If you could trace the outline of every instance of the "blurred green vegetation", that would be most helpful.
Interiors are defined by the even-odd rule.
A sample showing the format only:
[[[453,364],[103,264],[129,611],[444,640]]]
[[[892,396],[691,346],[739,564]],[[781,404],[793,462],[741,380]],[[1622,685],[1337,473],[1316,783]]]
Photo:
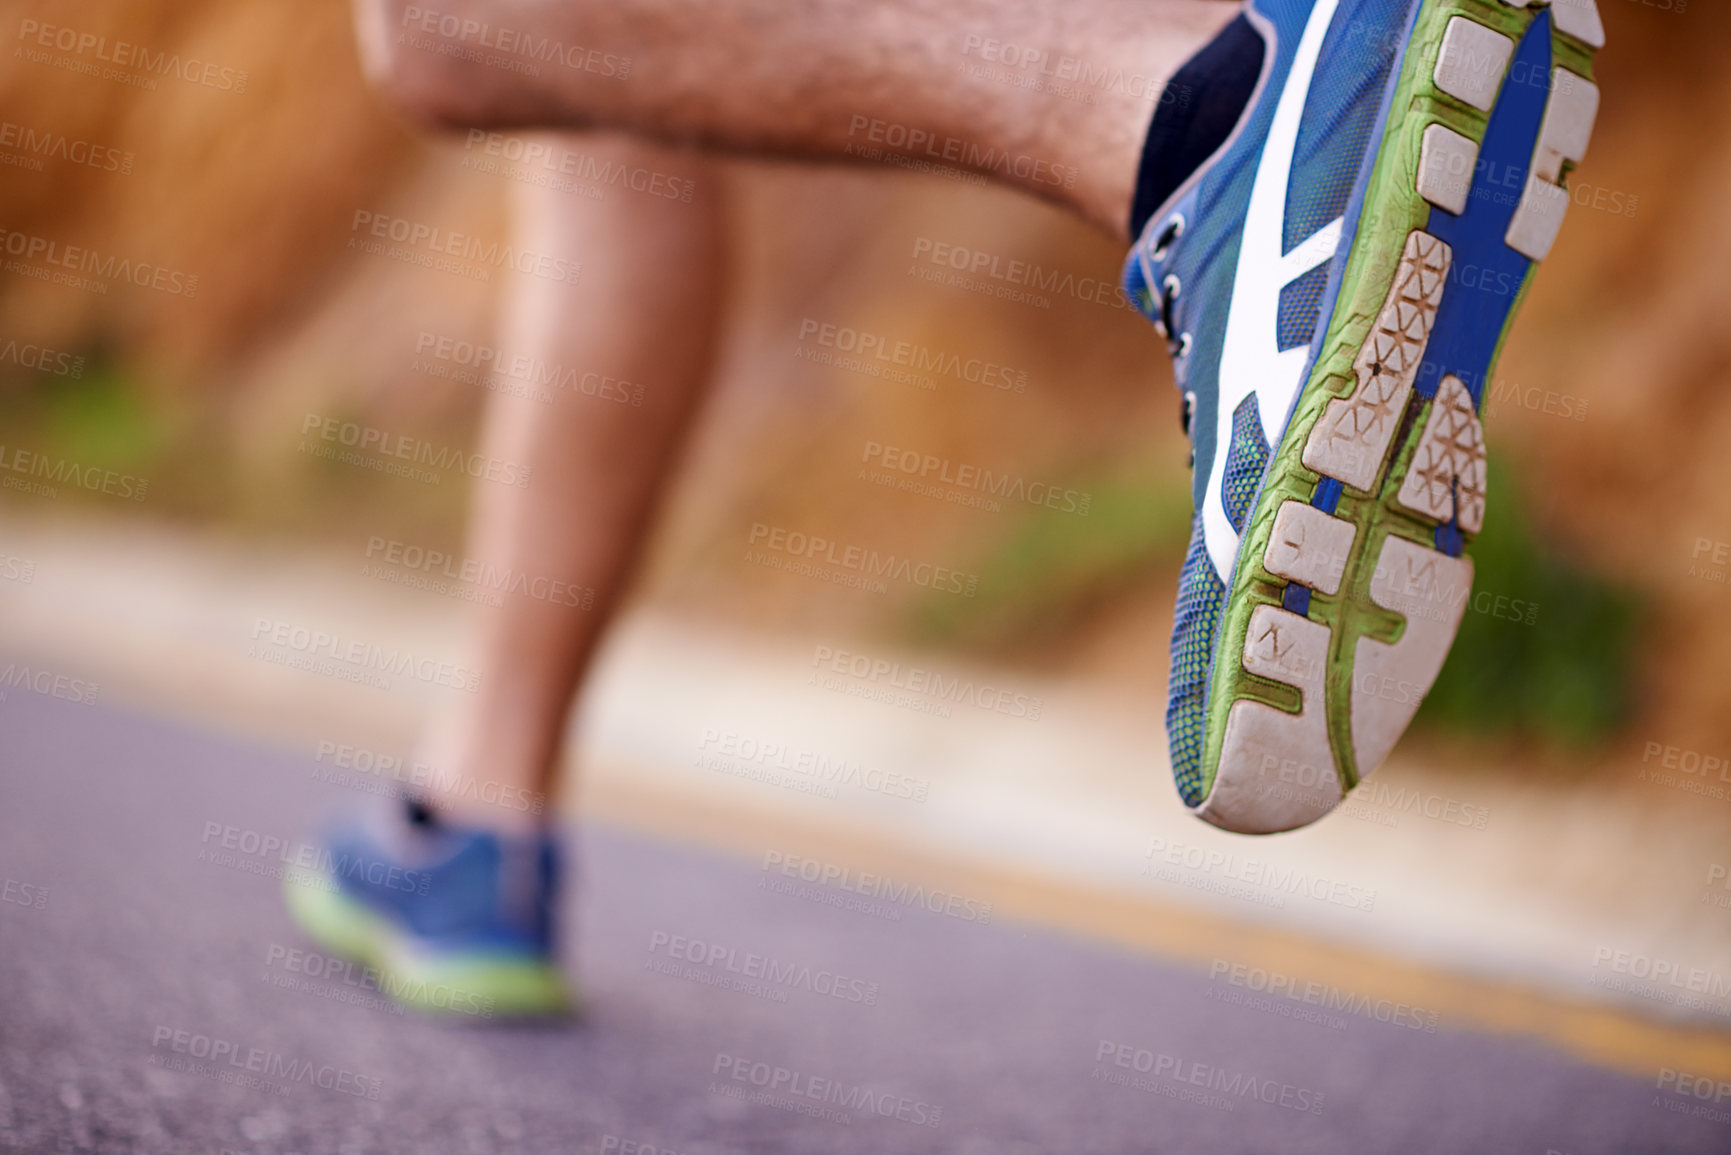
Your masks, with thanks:
[[[149,389],[143,378],[97,347],[83,350],[78,375],[21,374],[0,380],[0,428],[8,445],[48,459],[53,469],[63,462],[80,469],[102,469],[144,480],[149,509],[178,516],[219,514],[236,507],[236,492],[231,480],[235,458],[214,411],[201,407],[189,393]],[[73,485],[57,487],[55,506],[63,509],[68,503],[115,508],[116,497]],[[28,504],[38,499],[26,496],[19,501]]]
[[[1571,748],[1588,747],[1614,732],[1634,715],[1641,627],[1647,609],[1639,592],[1595,573],[1549,543],[1533,526],[1518,479],[1495,453],[1489,460],[1490,505],[1484,531],[1468,550],[1475,566],[1473,593],[1450,655],[1418,715],[1418,723],[1459,734],[1527,738]]]
[[[243,530],[329,541],[346,540],[386,524],[440,543],[460,538],[468,488],[459,477],[443,478],[438,486],[415,483],[299,451],[294,429],[251,449],[235,416],[235,391],[160,387],[97,348],[85,351],[79,375],[26,373],[0,378],[0,443],[82,469],[94,467],[145,479],[148,507],[155,515],[213,522]],[[73,503],[114,509],[115,497],[73,486],[60,486],[55,506]],[[440,430],[434,436],[463,437],[465,429]],[[39,498],[0,496],[28,507]],[[363,419],[365,414],[338,409],[336,415]]]
[[[1485,531],[1470,548],[1475,567],[1473,590],[1452,652],[1418,717],[1418,724],[1452,735],[1533,740],[1571,748],[1591,745],[1620,728],[1634,713],[1643,601],[1638,592],[1599,575],[1545,541],[1531,524],[1520,486],[1495,454],[1490,463],[1491,506]],[[974,568],[981,580],[977,598],[930,596],[913,604],[905,632],[917,644],[954,646],[998,656],[1057,643],[1088,614],[1140,582],[1175,580],[1189,534],[1191,497],[1171,479],[1132,475],[1071,480],[1070,486],[1094,493],[1093,507],[1086,518],[1028,508]]]
[[[137,470],[161,459],[170,437],[163,417],[135,383],[99,354],[86,354],[80,377],[30,374],[8,382],[0,390],[0,425],[11,437],[27,439],[30,452],[121,471]]]
[[[1176,573],[1188,544],[1192,505],[1188,477],[1131,466],[1123,471],[1070,477],[1064,485],[1093,497],[1086,516],[1027,507],[996,546],[972,570],[980,576],[978,594],[969,600],[936,594],[914,603],[905,631],[915,644],[956,646],[997,655],[1060,643],[1089,613],[1157,574]]]

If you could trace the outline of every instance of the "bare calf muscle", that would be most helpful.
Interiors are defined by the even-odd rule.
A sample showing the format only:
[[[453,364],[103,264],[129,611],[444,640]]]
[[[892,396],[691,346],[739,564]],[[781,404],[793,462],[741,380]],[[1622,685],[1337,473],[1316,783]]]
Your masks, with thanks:
[[[467,553],[493,573],[520,574],[582,594],[558,598],[509,589],[500,604],[475,607],[475,662],[490,672],[478,691],[440,714],[420,753],[425,762],[451,771],[455,780],[497,781],[537,797],[553,794],[570,705],[637,560],[681,440],[708,382],[720,314],[723,253],[719,181],[702,160],[628,137],[600,134],[577,138],[532,135],[521,143],[547,157],[581,153],[618,168],[667,174],[692,194],[688,199],[610,189],[603,200],[578,199],[550,185],[512,185],[512,233],[519,242],[584,265],[575,285],[522,277],[502,299],[498,346],[540,365],[573,368],[569,384],[549,389],[547,400],[490,393],[483,436],[487,455],[527,465],[534,481],[526,487],[488,486],[476,490]],[[577,385],[588,378],[638,383],[611,396]],[[485,821],[539,821],[539,815],[509,815],[491,806],[480,814]],[[462,798],[434,797],[434,803],[464,811]],[[682,275],[668,279],[661,270],[678,266]]]

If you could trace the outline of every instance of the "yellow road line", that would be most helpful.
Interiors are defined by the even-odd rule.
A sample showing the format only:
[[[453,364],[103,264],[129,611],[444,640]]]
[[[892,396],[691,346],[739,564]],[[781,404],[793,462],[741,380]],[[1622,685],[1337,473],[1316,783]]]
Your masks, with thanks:
[[[1731,1032],[1641,1017],[1626,1010],[1568,999],[1533,988],[1448,972],[1371,950],[1309,938],[1287,930],[1253,926],[1189,908],[897,846],[865,825],[782,815],[644,785],[632,776],[611,774],[581,783],[582,813],[629,829],[759,860],[768,847],[857,870],[870,870],[994,903],[994,921],[1001,916],[1126,946],[1206,971],[1219,959],[1288,976],[1297,984],[1317,983],[1375,1001],[1385,1001],[1439,1013],[1439,1029],[1469,1030],[1538,1039],[1594,1065],[1652,1081],[1664,1067],[1731,1082]]]

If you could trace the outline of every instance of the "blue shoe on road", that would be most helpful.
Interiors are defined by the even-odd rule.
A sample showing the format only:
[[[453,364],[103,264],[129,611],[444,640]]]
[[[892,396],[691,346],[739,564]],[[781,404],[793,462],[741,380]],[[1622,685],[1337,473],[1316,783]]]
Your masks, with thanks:
[[[1207,107],[1210,76],[1241,75],[1241,113],[1209,154],[1143,170],[1175,174],[1169,189],[1158,179],[1125,269],[1125,291],[1168,337],[1194,454],[1195,523],[1175,620],[1167,723],[1173,771],[1182,800],[1204,819],[1229,830],[1264,834],[1302,826],[1324,815],[1387,757],[1441,671],[1473,581],[1463,549],[1482,529],[1487,491],[1480,409],[1513,315],[1556,237],[1570,199],[1567,176],[1584,156],[1600,99],[1591,64],[1605,37],[1593,0],[1257,0],[1175,80]],[[1163,102],[1149,145],[1197,134]]]
[[[317,842],[312,865],[285,872],[284,893],[290,912],[303,929],[329,952],[376,968],[381,990],[404,1006],[441,1015],[484,1018],[557,1015],[571,1010],[572,999],[556,958],[555,922],[561,870],[559,849],[551,833],[509,835],[447,823],[415,800],[395,798],[387,809],[333,827]]]

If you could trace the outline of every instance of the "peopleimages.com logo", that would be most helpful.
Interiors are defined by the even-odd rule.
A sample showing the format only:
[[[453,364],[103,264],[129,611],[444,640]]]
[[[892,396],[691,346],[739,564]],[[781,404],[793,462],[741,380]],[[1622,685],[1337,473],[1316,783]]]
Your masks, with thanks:
[[[852,1111],[920,1126],[937,1127],[941,1122],[944,1109],[922,1099],[807,1073],[799,1070],[722,1052],[716,1055],[712,1068],[711,1092],[758,1102],[748,1089],[756,1088],[764,1103],[828,1118],[818,1107],[837,1112],[836,1122],[852,1123]]]
[[[367,1100],[378,1101],[381,1095],[381,1081],[333,1064],[294,1059],[277,1051],[159,1024],[154,1027],[151,1048],[199,1061],[206,1068],[194,1072],[208,1075],[225,1082],[242,1082],[235,1076],[252,1075],[289,1084],[301,1083]],[[170,1069],[176,1069],[172,1064],[159,1063]]]
[[[741,949],[730,944],[657,930],[651,933],[649,953],[730,975],[793,991],[801,991],[850,1003],[872,1006],[877,1004],[880,991],[879,983],[824,968],[782,959],[770,954]]]
[[[198,860],[314,886],[345,879],[395,891],[423,896],[429,893],[432,877],[431,872],[403,867],[378,857],[333,852],[329,847],[303,841],[295,842],[275,834],[215,821],[205,821]]]
[[[977,591],[979,578],[944,566],[912,559],[795,530],[754,522],[749,532],[747,561],[766,555],[795,559],[808,566],[830,566],[843,573],[867,579],[885,579],[905,582],[921,588],[973,597]]]
[[[481,671],[429,657],[398,647],[389,647],[323,630],[274,619],[257,618],[249,635],[256,656],[271,657],[270,647],[276,647],[281,653],[341,663],[352,670],[369,671],[409,677],[430,685],[473,692],[479,690]]]
[[[1231,1110],[1241,1101],[1252,1101],[1317,1116],[1323,1113],[1326,1095],[1323,1091],[1227,1068],[1104,1038],[1096,1047],[1093,1079],[1155,1093],[1167,1092],[1167,1097],[1180,1097],[1170,1093],[1175,1087],[1189,1092],[1204,1104]],[[1115,1067],[1134,1074],[1122,1074],[1111,1069]],[[1137,1079],[1136,1074],[1150,1078]]]

